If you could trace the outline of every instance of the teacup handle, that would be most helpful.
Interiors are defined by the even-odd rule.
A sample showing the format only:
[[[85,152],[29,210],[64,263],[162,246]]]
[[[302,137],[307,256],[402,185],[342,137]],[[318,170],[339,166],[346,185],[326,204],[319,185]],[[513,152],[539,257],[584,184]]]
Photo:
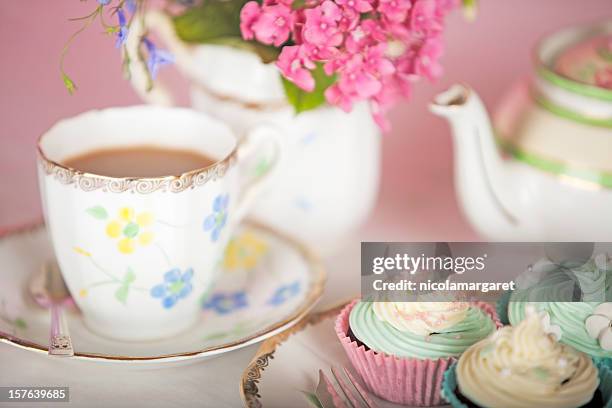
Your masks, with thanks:
[[[256,199],[266,188],[277,172],[282,140],[282,134],[279,128],[270,124],[260,124],[249,130],[238,144],[237,151],[238,171],[240,172],[241,186],[237,204],[232,217],[232,224],[238,224],[252,207]]]
[[[154,31],[173,55],[175,59],[175,63],[180,72],[187,77],[192,77],[196,69],[192,60],[190,47],[180,40],[176,34],[171,20],[165,13],[155,10],[147,10],[142,18],[135,17],[130,27],[128,38],[125,44],[127,56],[130,62],[127,66],[130,83],[139,96],[147,103],[155,105],[170,106],[175,105],[175,99],[167,86],[158,80],[153,81],[149,76],[146,64],[142,59],[140,52],[141,39],[150,30]]]

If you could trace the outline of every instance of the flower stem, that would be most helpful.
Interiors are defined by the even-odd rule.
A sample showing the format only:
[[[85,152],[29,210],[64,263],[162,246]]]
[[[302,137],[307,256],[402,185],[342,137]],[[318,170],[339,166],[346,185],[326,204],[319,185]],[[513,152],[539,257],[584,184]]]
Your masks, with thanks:
[[[77,87],[74,83],[66,73],[64,69],[64,63],[65,57],[71,45],[75,38],[90,26],[96,18],[102,12],[103,6],[100,5],[88,16],[82,18],[86,20],[82,27],[70,36],[63,48],[61,53],[59,65],[61,75],[65,85],[71,95]]]

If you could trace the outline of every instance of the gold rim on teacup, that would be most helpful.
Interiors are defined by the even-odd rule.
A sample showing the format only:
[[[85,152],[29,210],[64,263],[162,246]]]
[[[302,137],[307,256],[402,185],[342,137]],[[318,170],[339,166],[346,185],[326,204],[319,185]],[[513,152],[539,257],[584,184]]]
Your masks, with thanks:
[[[236,163],[238,142],[228,156],[206,167],[196,169],[176,175],[153,177],[112,177],[80,171],[50,159],[45,154],[41,146],[41,142],[48,133],[44,133],[37,140],[37,161],[47,175],[53,175],[56,180],[65,185],[74,185],[84,191],[102,190],[117,193],[128,191],[143,194],[151,193],[157,191],[167,191],[176,193],[206,184],[210,180],[215,180],[225,174],[228,169]]]

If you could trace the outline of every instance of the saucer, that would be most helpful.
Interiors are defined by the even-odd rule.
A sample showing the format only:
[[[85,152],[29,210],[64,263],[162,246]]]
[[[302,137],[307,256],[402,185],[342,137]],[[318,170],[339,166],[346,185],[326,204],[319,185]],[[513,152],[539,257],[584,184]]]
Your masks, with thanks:
[[[336,317],[348,302],[343,302],[324,311],[312,314],[290,329],[271,338],[262,343],[249,365],[244,371],[240,387],[241,397],[245,406],[249,408],[289,406],[293,407],[314,408],[318,406],[312,401],[317,398],[313,394],[317,387],[319,368],[331,377],[330,370],[332,365],[340,367],[352,367],[338,339],[334,328]],[[378,408],[409,408],[383,400],[370,393],[369,398],[374,401]],[[439,408],[450,407],[449,405],[444,405]]]
[[[241,348],[268,338],[292,326],[305,316],[321,296],[325,280],[325,272],[317,259],[299,244],[265,227],[247,223],[237,233],[228,245],[218,283],[202,303],[201,323],[186,332],[164,340],[136,342],[125,342],[102,337],[90,331],[84,324],[82,314],[75,307],[65,310],[75,352],[74,359],[122,363],[156,363],[209,357]],[[28,291],[29,280],[52,255],[52,249],[44,226],[38,225],[0,234],[0,283],[0,342],[40,353],[47,353],[50,320],[49,313],[35,304]]]

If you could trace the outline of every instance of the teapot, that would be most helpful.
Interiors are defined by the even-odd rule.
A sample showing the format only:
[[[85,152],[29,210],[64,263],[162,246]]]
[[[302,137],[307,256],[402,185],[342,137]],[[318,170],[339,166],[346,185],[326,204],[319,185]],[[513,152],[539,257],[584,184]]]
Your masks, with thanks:
[[[546,241],[612,241],[612,20],[597,24],[563,29],[542,39],[535,49],[535,72],[531,80],[512,89],[491,120],[483,103],[475,91],[465,84],[454,85],[434,98],[429,110],[449,121],[452,130],[454,145],[456,188],[462,208],[474,227],[487,238],[495,240]]]

